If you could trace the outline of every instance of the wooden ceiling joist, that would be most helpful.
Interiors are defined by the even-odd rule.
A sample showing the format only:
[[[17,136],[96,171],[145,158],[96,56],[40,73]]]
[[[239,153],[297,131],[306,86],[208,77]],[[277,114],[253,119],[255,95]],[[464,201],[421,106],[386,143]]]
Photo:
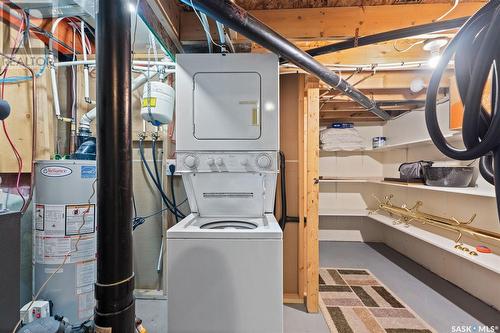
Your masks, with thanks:
[[[389,5],[406,3],[410,2],[427,3],[449,3],[449,0],[234,0],[238,5],[248,10],[267,9],[275,9],[279,8],[283,9],[292,8],[308,8],[331,7],[341,7],[364,6]],[[472,0],[461,0],[465,2]]]
[[[316,40],[330,40],[341,39],[346,37],[363,36],[432,22],[452,7],[449,3],[430,3],[427,4],[391,5],[355,7],[339,7],[288,9],[256,10],[249,12],[288,39],[297,41]],[[183,11],[181,15],[181,21],[180,38],[182,42],[205,40],[205,34],[197,18],[194,13]],[[484,1],[461,3],[448,15],[447,19],[457,18],[471,15],[484,5]],[[238,35],[234,42],[243,42],[247,40],[244,36]],[[213,38],[217,38],[215,26],[212,25]]]

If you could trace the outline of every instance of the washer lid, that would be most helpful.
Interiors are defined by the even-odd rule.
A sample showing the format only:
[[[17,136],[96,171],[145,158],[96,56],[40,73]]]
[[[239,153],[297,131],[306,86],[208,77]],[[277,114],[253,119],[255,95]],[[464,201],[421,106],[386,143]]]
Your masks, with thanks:
[[[274,206],[274,202],[276,187],[276,174],[272,173],[260,173],[254,172],[250,173],[238,172],[203,172],[201,173],[187,173],[183,174],[184,185],[188,196],[191,211],[198,214],[203,217],[218,217],[222,216],[227,217],[231,220],[230,217],[261,217],[266,213],[272,213]]]

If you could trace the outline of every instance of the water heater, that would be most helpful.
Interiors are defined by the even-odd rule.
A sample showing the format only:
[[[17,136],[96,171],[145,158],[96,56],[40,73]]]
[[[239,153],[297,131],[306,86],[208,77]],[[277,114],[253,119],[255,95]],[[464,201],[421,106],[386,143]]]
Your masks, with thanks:
[[[96,162],[83,160],[52,160],[48,161],[37,161],[35,165],[36,179],[33,212],[33,252],[34,274],[34,293],[36,293],[52,274],[53,276],[40,294],[39,299],[53,301],[53,313],[67,317],[69,321],[74,324],[80,323],[91,318],[94,310],[94,285],[96,278],[96,195],[94,190],[96,178]]]

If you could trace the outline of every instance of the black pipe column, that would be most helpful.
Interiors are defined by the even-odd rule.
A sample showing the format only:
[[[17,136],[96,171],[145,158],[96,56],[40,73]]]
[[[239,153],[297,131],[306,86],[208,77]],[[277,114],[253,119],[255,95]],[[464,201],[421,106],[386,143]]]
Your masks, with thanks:
[[[98,170],[97,193],[97,279],[95,287],[96,304],[94,321],[96,325],[96,332],[117,333],[135,333],[135,304],[133,295],[134,283],[132,241],[132,183],[131,86],[131,17],[128,0],[99,0],[97,14],[97,123],[97,160]]]

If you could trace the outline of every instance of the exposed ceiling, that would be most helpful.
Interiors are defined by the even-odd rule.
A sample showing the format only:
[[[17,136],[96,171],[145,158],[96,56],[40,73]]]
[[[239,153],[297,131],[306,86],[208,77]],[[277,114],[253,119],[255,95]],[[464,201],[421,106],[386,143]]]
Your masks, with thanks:
[[[387,5],[408,4],[431,3],[449,3],[452,1],[446,0],[236,0],[235,2],[242,7],[248,10],[265,9],[275,9],[298,8],[310,8],[333,7],[342,7],[365,6]],[[471,2],[474,0],[462,0],[462,2]]]
[[[470,16],[487,1],[460,0],[459,4],[455,9],[453,0],[235,0],[236,3],[304,50],[338,42],[347,38],[360,37],[382,32],[433,22],[445,13],[453,9],[444,19],[450,19]],[[390,71],[380,71],[379,64],[404,64],[410,62],[425,62],[431,58],[431,54],[422,48],[424,41],[431,38],[444,37],[451,39],[457,30],[449,30],[436,33],[359,47],[317,57],[316,59],[327,65],[373,65],[374,70],[367,70],[353,75],[352,70],[343,71],[340,75],[374,100],[384,104],[383,108],[396,115],[415,109],[421,109],[425,101],[426,89],[432,70],[425,64],[422,69],[408,68],[404,70]],[[338,120],[361,121],[381,121],[377,117],[350,101],[344,96],[332,91],[326,86],[320,85],[321,121],[326,123]],[[179,38],[187,50],[198,52],[206,52],[207,47],[205,34],[197,18],[188,6],[182,6],[180,15]],[[268,52],[267,50],[238,34],[232,34],[233,40],[240,52]],[[421,79],[424,84],[423,89],[415,93],[410,90],[411,81]],[[442,84],[440,100],[448,98],[449,74]],[[215,23],[211,22],[212,39],[216,39]],[[296,68],[288,68],[281,71],[294,72]]]

